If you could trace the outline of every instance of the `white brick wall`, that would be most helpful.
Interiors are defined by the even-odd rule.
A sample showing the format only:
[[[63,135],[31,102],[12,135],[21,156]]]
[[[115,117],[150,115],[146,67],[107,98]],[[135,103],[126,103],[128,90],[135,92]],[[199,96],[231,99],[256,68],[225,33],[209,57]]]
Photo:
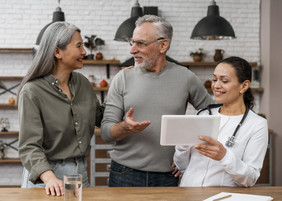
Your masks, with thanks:
[[[140,6],[158,6],[159,15],[164,17],[174,26],[174,34],[172,43],[168,55],[173,58],[179,61],[192,61],[189,52],[199,48],[203,48],[207,54],[203,61],[213,61],[214,49],[225,49],[225,57],[233,55],[240,56],[250,61],[260,63],[260,43],[259,39],[260,15],[260,0],[216,0],[221,15],[231,23],[235,32],[237,39],[228,41],[205,41],[191,40],[190,37],[193,28],[198,21],[206,15],[208,6],[211,0],[139,0]],[[105,40],[106,44],[102,49],[105,59],[109,59],[114,57],[122,62],[131,57],[129,53],[130,46],[126,43],[113,40],[116,30],[123,21],[130,17],[131,8],[136,0],[80,0],[62,0],[60,6],[65,14],[66,21],[74,24],[80,28],[82,32],[82,36],[94,34]],[[50,0],[46,1],[42,0],[0,0],[0,48],[9,47],[34,47],[35,42],[40,31],[44,26],[52,21],[53,12],[57,6],[57,0]],[[31,54],[4,53],[0,53],[0,76],[21,76],[25,74],[31,62],[32,58]],[[18,165],[0,163],[0,185],[19,185],[21,177],[21,167]],[[85,76],[93,74],[99,79],[106,78],[106,71],[104,66],[96,67],[85,66],[81,71]],[[0,118],[5,117],[9,118],[11,126],[10,130],[18,130],[17,110],[4,110],[0,109]],[[203,81],[210,79],[213,69],[204,67],[202,68],[192,69],[200,78]],[[0,103],[7,103],[7,101],[12,94],[6,93],[0,97]],[[12,150],[7,149],[7,156],[12,157],[17,157],[17,153]],[[111,77],[120,70],[114,66],[111,70]],[[6,142],[10,142],[14,139],[0,136],[0,138]],[[6,81],[5,84],[10,87],[17,82],[14,81]],[[256,95],[256,101],[259,106],[259,95]]]

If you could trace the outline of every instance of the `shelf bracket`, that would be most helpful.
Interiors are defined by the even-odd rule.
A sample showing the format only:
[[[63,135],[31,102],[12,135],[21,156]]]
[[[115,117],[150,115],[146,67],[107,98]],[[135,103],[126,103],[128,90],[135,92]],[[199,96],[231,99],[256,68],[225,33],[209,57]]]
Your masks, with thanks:
[[[0,86],[1,89],[4,89],[4,91],[0,93],[0,95],[5,94],[7,92],[9,92],[14,95],[18,95],[12,91],[11,90],[19,86],[21,84],[19,83],[14,86],[9,88],[4,87],[3,84],[1,85]]]
[[[3,160],[5,156],[5,152],[4,152],[6,147],[9,147],[17,151],[18,151],[18,149],[12,145],[14,143],[18,141],[18,137],[17,139],[9,143],[4,143],[1,139],[0,142],[0,159]]]
[[[18,137],[17,139],[9,143],[4,143],[4,145],[13,149],[17,151],[19,150],[11,144],[13,144],[17,142],[18,141]]]
[[[111,78],[110,77],[110,65],[108,64],[106,64],[106,71],[107,79]]]
[[[104,103],[104,91],[101,91],[101,103]]]

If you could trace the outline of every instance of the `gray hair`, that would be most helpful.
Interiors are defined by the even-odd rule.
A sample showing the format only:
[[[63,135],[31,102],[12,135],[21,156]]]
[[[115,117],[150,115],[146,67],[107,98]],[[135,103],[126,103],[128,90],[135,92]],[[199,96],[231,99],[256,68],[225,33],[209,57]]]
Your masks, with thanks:
[[[167,39],[169,39],[168,40],[170,44],[172,39],[173,33],[173,29],[172,25],[163,18],[159,17],[155,15],[145,15],[143,16],[138,18],[136,22],[135,23],[136,26],[139,26],[146,22],[148,22],[153,23],[153,24],[156,28],[158,32],[159,36],[159,37],[163,37]]]
[[[76,31],[80,33],[80,29],[74,25],[66,22],[55,22],[50,25],[45,31],[43,35],[38,49],[36,53],[31,66],[27,74],[23,79],[19,87],[18,95],[25,83],[36,78],[44,76],[50,73],[56,65],[56,58],[54,54],[57,47],[63,50],[67,48],[65,47],[70,43],[73,36]]]

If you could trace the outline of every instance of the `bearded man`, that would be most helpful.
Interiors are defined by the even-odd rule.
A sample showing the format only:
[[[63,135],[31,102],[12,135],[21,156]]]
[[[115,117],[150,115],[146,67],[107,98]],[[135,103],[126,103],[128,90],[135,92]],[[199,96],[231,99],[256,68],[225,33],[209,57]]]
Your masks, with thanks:
[[[144,187],[149,186],[177,186],[179,179],[173,164],[173,156],[176,149],[172,146],[160,146],[161,117],[168,114],[181,115],[185,114],[189,103],[197,109],[203,108],[214,102],[197,76],[188,69],[166,60],[166,54],[170,46],[173,33],[173,28],[168,22],[158,16],[150,15],[146,15],[136,20],[136,27],[133,33],[133,37],[129,42],[132,47],[130,51],[134,58],[135,63],[133,68],[121,71],[115,76],[108,91],[107,102],[101,129],[101,136],[107,142],[114,142],[113,149],[110,154],[112,160],[109,181],[109,187],[138,186]]]

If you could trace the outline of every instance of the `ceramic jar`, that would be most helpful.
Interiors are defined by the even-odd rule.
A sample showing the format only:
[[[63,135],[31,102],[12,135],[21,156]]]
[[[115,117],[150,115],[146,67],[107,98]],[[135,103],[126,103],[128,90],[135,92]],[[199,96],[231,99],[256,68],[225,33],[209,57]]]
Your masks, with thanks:
[[[226,52],[224,50],[220,49],[215,49],[214,60],[216,62],[217,62],[223,59],[223,54]]]
[[[99,53],[96,53],[96,60],[102,60],[103,58],[103,54],[101,52],[97,52]]]

